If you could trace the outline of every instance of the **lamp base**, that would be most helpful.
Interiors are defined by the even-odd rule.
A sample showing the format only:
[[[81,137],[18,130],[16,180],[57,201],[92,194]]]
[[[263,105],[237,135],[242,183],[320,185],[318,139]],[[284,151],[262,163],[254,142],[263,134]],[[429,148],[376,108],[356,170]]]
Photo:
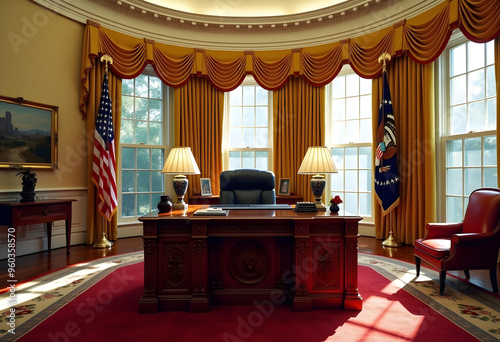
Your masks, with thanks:
[[[318,202],[318,199],[316,199],[315,203],[317,211],[326,211],[327,209],[327,208],[321,201],[321,200],[320,198]]]
[[[319,211],[326,211],[326,207],[322,202],[322,198],[324,190],[326,185],[326,181],[323,176],[318,174],[318,175],[313,176],[313,177],[310,181],[310,183],[311,189],[315,198],[315,202],[316,208]]]
[[[178,209],[185,210],[188,208],[188,204],[184,202],[184,196],[187,190],[189,182],[187,178],[183,175],[176,175],[173,181],[173,187],[175,192],[177,196],[177,201],[173,206],[174,209]]]
[[[178,202],[173,205],[173,208],[177,210],[179,209],[184,210],[188,209],[188,204],[183,201],[179,202]]]

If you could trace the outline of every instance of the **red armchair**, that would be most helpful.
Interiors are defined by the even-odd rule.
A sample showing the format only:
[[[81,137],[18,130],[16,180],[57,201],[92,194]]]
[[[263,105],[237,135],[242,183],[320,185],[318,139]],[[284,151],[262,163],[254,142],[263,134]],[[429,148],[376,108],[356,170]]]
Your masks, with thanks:
[[[440,295],[444,295],[446,271],[453,270],[464,270],[466,278],[470,278],[469,269],[489,269],[493,292],[498,293],[497,276],[497,263],[500,244],[500,189],[492,188],[483,188],[475,190],[471,193],[463,222],[457,223],[429,223],[425,226],[428,231],[426,238],[416,240],[414,252],[416,260],[416,267],[417,277],[419,276],[421,260],[425,261],[439,270]]]

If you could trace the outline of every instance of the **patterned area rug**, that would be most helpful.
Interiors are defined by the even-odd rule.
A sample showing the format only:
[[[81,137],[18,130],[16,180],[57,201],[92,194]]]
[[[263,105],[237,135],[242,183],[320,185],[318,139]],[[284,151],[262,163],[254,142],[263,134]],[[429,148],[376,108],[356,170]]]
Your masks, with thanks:
[[[403,289],[426,305],[419,306],[419,312],[414,312],[415,319],[422,316],[430,317],[437,312],[481,341],[498,341],[500,337],[500,299],[484,290],[455,278],[447,277],[445,296],[439,296],[438,273],[422,267],[420,278],[415,278],[415,268],[413,264],[378,256],[359,253],[358,262],[360,266],[369,267],[389,280],[391,285],[383,289],[386,296]],[[143,262],[143,252],[135,252],[74,265],[41,277],[16,287],[15,326],[15,334],[9,333],[10,313],[9,292],[0,295],[0,341],[15,341],[34,328],[92,286],[114,271],[113,286],[108,286],[109,295],[113,295],[113,290],[126,286],[128,279],[126,274],[121,274],[119,270],[125,266]],[[326,340],[334,341],[337,334],[342,335],[342,329],[351,329],[360,323],[361,316],[349,319],[343,326],[339,327],[335,335]],[[360,292],[363,297],[363,288],[359,287]]]

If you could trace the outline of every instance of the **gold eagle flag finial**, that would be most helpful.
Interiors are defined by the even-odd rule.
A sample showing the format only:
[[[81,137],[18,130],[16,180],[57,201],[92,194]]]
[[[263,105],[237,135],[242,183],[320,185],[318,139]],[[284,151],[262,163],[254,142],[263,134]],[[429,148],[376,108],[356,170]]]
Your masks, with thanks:
[[[379,63],[383,62],[383,70],[385,73],[386,69],[386,61],[390,61],[391,59],[391,57],[389,53],[385,52],[379,56],[378,61]]]
[[[103,55],[100,60],[102,63],[104,60],[105,64],[105,72],[107,75],[108,71],[108,63],[111,64],[113,63],[113,58],[110,56],[106,54],[107,55]]]

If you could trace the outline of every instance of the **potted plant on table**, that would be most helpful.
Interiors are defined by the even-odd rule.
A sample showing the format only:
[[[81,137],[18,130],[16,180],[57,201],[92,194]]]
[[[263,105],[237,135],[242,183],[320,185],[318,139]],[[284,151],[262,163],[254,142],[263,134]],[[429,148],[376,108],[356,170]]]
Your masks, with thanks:
[[[330,212],[333,213],[338,213],[340,209],[339,206],[339,204],[343,202],[341,198],[338,195],[336,196],[330,200]]]

